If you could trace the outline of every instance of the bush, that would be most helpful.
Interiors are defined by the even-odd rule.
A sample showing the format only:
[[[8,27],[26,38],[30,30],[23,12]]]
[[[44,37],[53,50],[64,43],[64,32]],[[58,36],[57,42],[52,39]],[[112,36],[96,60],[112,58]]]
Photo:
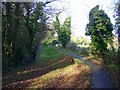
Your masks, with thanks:
[[[70,45],[67,46],[67,48],[73,51],[79,51],[79,50],[76,44],[72,42],[68,44]]]
[[[60,41],[55,40],[54,39],[51,43],[51,45],[55,46],[60,43],[58,42]]]
[[[104,52],[104,55],[102,57],[104,63],[107,64],[117,64],[118,62],[118,55],[117,57],[118,53],[117,52],[109,51],[108,52]]]
[[[80,64],[80,60],[75,58],[74,59],[74,64],[76,65]]]
[[[80,54],[89,55],[89,48],[85,47],[86,48],[80,48],[79,51]]]

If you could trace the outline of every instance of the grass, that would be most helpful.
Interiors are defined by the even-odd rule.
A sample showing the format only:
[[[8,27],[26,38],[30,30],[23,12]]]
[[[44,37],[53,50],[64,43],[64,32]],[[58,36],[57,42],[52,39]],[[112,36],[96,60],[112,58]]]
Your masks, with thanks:
[[[107,52],[105,57],[104,58],[104,65],[106,69],[110,74],[113,82],[114,82],[115,86],[120,89],[120,74],[119,76],[120,70],[120,65],[118,61],[119,59],[118,60],[119,52],[120,51],[116,52],[110,51],[108,52]]]
[[[42,47],[41,45],[41,50],[39,52],[38,50],[37,59],[35,63],[38,64],[36,63],[41,63],[51,60],[56,60],[61,57],[63,57],[63,55],[64,54],[60,53],[54,49],[49,46],[47,46],[43,45]]]
[[[28,75],[39,70],[45,69],[45,68],[49,67],[52,68],[50,67],[54,68],[52,67],[57,68],[59,68],[60,65],[58,65],[60,58],[64,57],[64,55],[55,50],[48,46],[42,46],[42,47],[41,51],[38,51],[37,58],[37,59],[33,64],[20,66],[21,67],[13,67],[9,69],[9,71],[3,73],[3,79],[2,77],[3,83],[4,84],[5,84],[15,81],[20,81],[21,79],[22,76],[23,78],[22,77],[23,81],[25,79],[30,78],[28,77],[26,78],[26,75]],[[46,65],[47,67],[45,67]],[[51,66],[50,65],[51,63]],[[38,66],[39,65],[41,66]]]
[[[43,53],[38,52],[37,61],[31,65],[27,66],[23,66],[23,68],[17,69],[13,71],[15,72],[8,72],[7,74],[3,75],[3,86],[6,87],[13,87],[11,88],[18,87],[23,88],[27,87],[34,88],[38,88],[55,87],[62,87],[60,88],[70,87],[79,88],[77,87],[84,88],[89,88],[90,84],[90,70],[88,66],[81,61],[77,59],[74,59],[74,64],[70,61],[72,57],[62,54],[56,50],[48,46],[42,46],[42,50],[40,51]]]
[[[74,63],[75,65],[84,64],[85,66],[85,63],[84,62],[79,60],[80,59],[74,58]]]
[[[80,53],[75,51],[73,51],[67,48],[64,49],[60,47],[55,47],[53,48],[63,50],[63,53],[72,52],[73,54],[80,55]]]
[[[74,54],[82,56],[91,61],[99,65],[102,65],[104,63],[102,59],[97,57],[93,55],[85,54],[81,52],[81,53],[74,51],[69,50],[71,49],[63,49],[64,52],[72,52]],[[110,62],[110,64],[105,64],[106,66],[114,70],[118,70],[116,69],[120,68],[120,66],[119,66],[114,63]],[[75,60],[74,60],[75,62],[77,61]],[[113,57],[112,60],[114,59]],[[107,57],[108,57],[108,56],[107,55]],[[110,57],[111,57],[111,56],[110,55]],[[108,59],[108,61],[109,61],[109,60]],[[114,61],[113,60],[113,62],[114,62]]]
[[[112,64],[108,64],[107,67],[109,67],[111,69],[115,70],[119,70],[120,69],[120,65]]]
[[[110,64],[106,64],[104,65],[107,71],[109,72],[113,82],[115,84],[115,88],[116,87],[120,89],[120,75],[119,77],[120,69],[120,65],[112,63]]]
[[[117,62],[116,64],[116,59],[117,57],[113,54],[115,53],[110,54],[112,53],[108,53],[109,55],[104,56],[104,58],[103,59],[92,55],[87,56],[83,56],[87,59],[85,60],[89,60],[98,65],[100,65],[104,67],[104,68],[109,74],[110,75],[113,82],[115,86],[115,87],[120,88],[120,75],[119,77],[120,70],[119,72],[120,68],[120,66]],[[104,61],[105,59],[106,63]]]

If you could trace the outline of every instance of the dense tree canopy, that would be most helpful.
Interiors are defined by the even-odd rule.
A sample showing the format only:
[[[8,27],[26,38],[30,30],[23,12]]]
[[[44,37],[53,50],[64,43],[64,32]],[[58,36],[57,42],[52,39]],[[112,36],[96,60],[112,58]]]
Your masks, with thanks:
[[[90,47],[92,53],[101,54],[105,53],[103,52],[107,50],[107,46],[109,42],[110,44],[112,41],[113,33],[112,35],[113,27],[109,17],[108,16],[104,11],[105,10],[99,10],[99,6],[97,5],[96,7],[92,8],[89,14],[89,24],[87,24],[86,29],[86,35],[92,36],[91,37],[92,41]]]
[[[3,8],[2,13],[2,45],[3,51],[2,49],[3,55],[3,66],[20,65],[20,64],[25,62],[30,63],[34,61],[36,57],[36,52],[39,45],[39,44],[46,34],[46,31],[50,29],[49,28],[46,23],[46,22],[48,18],[46,15],[46,13],[44,10],[44,6],[45,4],[41,2],[37,3],[29,2],[3,2],[2,5]]]

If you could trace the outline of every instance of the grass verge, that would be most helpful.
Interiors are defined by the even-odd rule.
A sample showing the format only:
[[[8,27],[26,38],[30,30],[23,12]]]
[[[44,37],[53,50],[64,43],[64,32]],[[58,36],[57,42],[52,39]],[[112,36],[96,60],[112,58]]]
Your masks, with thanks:
[[[37,53],[46,57],[42,57],[38,55],[38,58],[36,62],[31,65],[27,66],[23,66],[22,68],[17,69],[13,72],[9,72],[5,74],[4,73],[3,80],[3,88],[38,88],[47,88],[51,87],[60,88],[89,88],[90,84],[90,70],[88,66],[81,61],[77,60],[79,59],[74,59],[74,64],[72,63],[71,62],[72,57],[65,55],[62,54],[54,49],[50,48],[52,47],[43,46],[42,51],[41,49],[42,53],[40,54],[41,53]],[[57,55],[54,55],[55,54]]]
[[[63,54],[58,52],[58,51],[53,48],[52,48],[49,46],[42,45],[41,48],[37,53],[37,58],[36,56],[37,59],[35,63],[35,64],[39,63],[48,62],[50,60],[57,60],[59,58],[65,56]]]
[[[112,63],[114,64],[104,64],[105,69],[109,72],[110,75],[115,86],[116,87],[120,89],[120,74],[119,76],[120,72],[120,65],[116,64]]]

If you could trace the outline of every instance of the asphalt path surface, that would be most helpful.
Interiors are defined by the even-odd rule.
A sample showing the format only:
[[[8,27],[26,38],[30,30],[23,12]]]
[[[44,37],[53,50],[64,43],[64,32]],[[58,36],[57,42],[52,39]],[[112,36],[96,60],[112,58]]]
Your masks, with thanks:
[[[103,67],[94,63],[90,61],[85,59],[85,58],[75,54],[71,52],[65,52],[66,55],[69,55],[75,58],[79,58],[77,59],[81,60],[89,66],[91,70],[91,78],[92,76],[91,84],[91,88],[94,88],[92,89],[97,88],[115,88],[110,76],[108,73],[108,72],[105,71]],[[61,49],[58,50],[63,53],[64,51]]]

